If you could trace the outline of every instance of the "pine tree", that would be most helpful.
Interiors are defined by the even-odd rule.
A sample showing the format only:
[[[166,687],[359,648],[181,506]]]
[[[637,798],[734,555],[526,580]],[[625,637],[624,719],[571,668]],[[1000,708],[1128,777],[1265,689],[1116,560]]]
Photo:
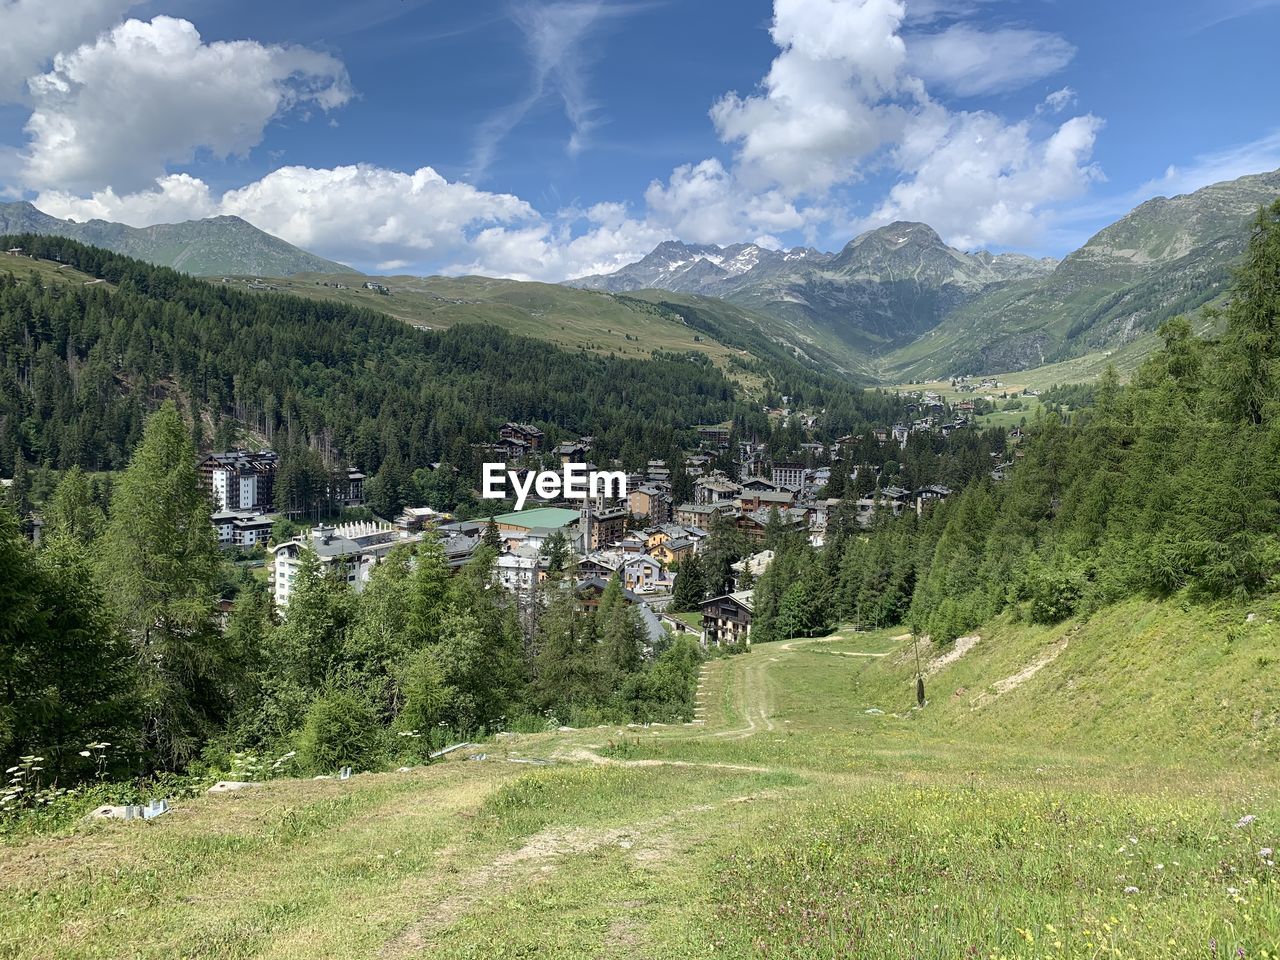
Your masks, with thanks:
[[[153,764],[178,769],[193,757],[225,714],[228,661],[213,619],[220,558],[210,516],[210,505],[198,486],[190,437],[173,403],[169,401],[147,421],[143,438],[115,490],[108,524],[102,539],[98,565],[105,589],[134,648],[139,671],[144,715],[143,742]]]
[[[45,536],[51,539],[62,537],[87,545],[98,537],[105,524],[105,515],[93,498],[89,482],[79,466],[74,466],[65,473],[45,511]]]
[[[697,554],[692,554],[681,562],[677,571],[672,595],[671,608],[674,612],[688,612],[697,610],[705,597],[701,565]]]
[[[1228,419],[1258,425],[1275,416],[1280,389],[1275,367],[1280,353],[1280,199],[1260,211],[1254,223],[1244,264],[1237,273],[1231,303],[1225,312],[1226,329],[1221,337],[1217,381]]]

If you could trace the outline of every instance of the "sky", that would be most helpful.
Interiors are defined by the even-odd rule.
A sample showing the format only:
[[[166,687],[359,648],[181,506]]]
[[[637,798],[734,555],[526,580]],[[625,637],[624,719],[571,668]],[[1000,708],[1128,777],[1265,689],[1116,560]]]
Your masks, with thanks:
[[[377,273],[471,273],[552,281],[618,269],[665,241],[838,249],[859,232],[897,220],[925,221],[956,247],[1062,256],[1141,201],[1280,166],[1280,101],[1275,96],[1273,39],[1280,34],[1280,0],[619,0],[0,0],[0,200],[27,199],[52,215],[144,225],[229,214],[319,254]]]

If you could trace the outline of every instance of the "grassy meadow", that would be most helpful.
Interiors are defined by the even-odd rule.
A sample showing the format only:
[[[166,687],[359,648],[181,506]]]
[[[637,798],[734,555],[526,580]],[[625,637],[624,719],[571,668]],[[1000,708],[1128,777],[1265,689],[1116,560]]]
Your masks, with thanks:
[[[695,725],[578,730],[501,737],[410,772],[358,774],[347,782],[280,780],[234,794],[188,799],[151,824],[98,823],[0,843],[0,957],[447,958],[535,957],[1024,958],[1280,957],[1280,700],[1280,632],[1268,606],[1187,609],[1171,601],[1125,603],[1083,622],[1036,628],[1002,619],[944,649],[921,643],[929,703],[916,709],[912,639],[889,630],[758,646],[748,654],[709,661],[703,670]]]

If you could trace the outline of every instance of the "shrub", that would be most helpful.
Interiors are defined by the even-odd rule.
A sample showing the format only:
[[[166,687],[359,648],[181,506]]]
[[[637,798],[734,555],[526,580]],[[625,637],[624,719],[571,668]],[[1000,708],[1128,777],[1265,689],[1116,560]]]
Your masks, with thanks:
[[[325,692],[311,705],[299,735],[297,751],[300,767],[313,774],[328,773],[344,766],[366,771],[380,764],[385,751],[384,732],[378,723],[375,709],[366,698],[354,692],[339,689]]]

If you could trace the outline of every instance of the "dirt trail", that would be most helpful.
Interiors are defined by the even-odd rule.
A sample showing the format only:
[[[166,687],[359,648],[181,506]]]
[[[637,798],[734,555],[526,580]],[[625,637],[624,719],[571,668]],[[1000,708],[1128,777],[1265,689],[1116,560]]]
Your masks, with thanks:
[[[993,683],[989,692],[985,691],[977,697],[971,705],[971,709],[977,709],[986,703],[1018,688],[1056,660],[1067,648],[1072,637],[1080,628],[1076,627],[1049,646],[1018,672]]]
[[[929,661],[924,670],[924,677],[930,677],[954,663],[975,647],[980,641],[980,636],[976,634],[958,638],[953,643],[952,648],[945,653]]]
[[[713,810],[719,805],[750,802],[778,795],[779,791],[763,791],[756,794],[730,798],[715,804],[695,804],[649,820],[615,827],[549,827],[532,836],[518,849],[506,852],[462,875],[453,893],[430,905],[426,913],[385,944],[379,955],[384,960],[398,960],[426,952],[436,934],[456,922],[473,909],[491,901],[495,895],[511,889],[519,882],[554,871],[559,858],[615,847],[628,852],[639,865],[659,864],[674,854],[677,841],[663,830],[688,817]]]

